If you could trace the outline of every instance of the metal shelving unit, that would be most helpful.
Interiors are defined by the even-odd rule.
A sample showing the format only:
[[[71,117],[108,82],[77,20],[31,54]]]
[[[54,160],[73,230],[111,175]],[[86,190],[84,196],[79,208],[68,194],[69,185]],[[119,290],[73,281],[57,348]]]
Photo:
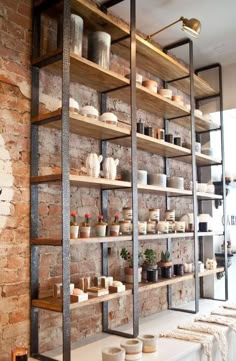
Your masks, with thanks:
[[[139,332],[139,293],[154,288],[165,287],[185,280],[195,279],[196,296],[195,301],[195,313],[198,309],[198,279],[223,270],[221,268],[211,272],[190,274],[183,277],[176,277],[171,280],[163,280],[155,285],[138,285],[138,272],[134,273],[134,287],[120,294],[112,294],[88,301],[83,304],[71,304],[69,291],[70,277],[70,245],[83,243],[80,239],[70,240],[69,220],[70,208],[70,185],[96,187],[101,190],[101,207],[103,214],[107,216],[108,200],[108,190],[119,189],[131,192],[133,212],[133,232],[131,236],[117,238],[117,242],[125,240],[132,241],[134,270],[138,268],[138,242],[144,237],[138,235],[138,191],[173,196],[194,197],[194,221],[196,230],[197,198],[214,199],[221,199],[221,195],[197,194],[194,181],[193,192],[150,186],[137,185],[137,148],[170,158],[177,154],[184,162],[192,164],[193,180],[196,180],[196,165],[219,164],[218,160],[199,154],[195,154],[195,124],[198,131],[210,130],[216,126],[201,117],[194,118],[193,110],[189,113],[186,109],[136,84],[136,65],[141,66],[145,64],[146,69],[166,81],[174,79],[172,84],[190,94],[192,109],[194,108],[194,89],[199,97],[213,96],[215,92],[207,83],[194,74],[192,62],[192,43],[188,41],[190,58],[190,75],[185,67],[136,34],[136,0],[130,0],[130,28],[117,22],[107,14],[107,9],[124,0],[106,0],[100,8],[84,0],[64,0],[58,1],[44,0],[40,2],[33,0],[33,27],[32,42],[33,46],[32,67],[32,107],[31,146],[31,313],[31,355],[38,359],[47,361],[54,360],[39,353],[39,308],[61,313],[63,324],[63,361],[71,361],[70,328],[70,309],[83,307],[90,304],[103,303],[103,331],[109,333],[127,337],[136,337]],[[94,138],[100,140],[102,155],[106,156],[107,141],[131,147],[132,165],[132,182],[102,180],[71,174],[69,164],[69,132],[89,137],[92,129]],[[71,8],[88,20],[93,29],[101,30],[106,23],[112,37],[113,47],[117,54],[130,60],[131,81],[109,70],[105,70],[88,60],[70,53],[70,20]],[[71,80],[91,86],[101,94],[101,111],[105,112],[107,95],[115,96],[129,103],[131,107],[131,126],[127,128],[116,127],[78,115],[72,114],[69,110],[69,88]],[[151,111],[165,118],[178,122],[187,121],[191,130],[192,149],[190,150],[144,136],[136,133],[136,106]],[[39,223],[38,200],[39,184],[61,184],[62,215],[62,239],[48,238],[39,238]],[[61,303],[50,298],[39,300],[39,247],[47,245],[62,248],[62,263],[63,297]],[[39,136],[38,131],[41,126],[61,130],[61,173],[51,175],[39,176],[38,171],[39,160],[38,151]],[[39,113],[39,74],[42,67],[62,76],[62,109],[43,115]],[[55,7],[61,12],[63,24],[62,39],[62,47],[41,57],[40,51],[41,16],[45,12]],[[110,329],[108,323],[108,301],[114,299],[132,294],[133,304],[133,332],[129,334]],[[202,236],[196,232],[192,234],[160,235],[147,235],[145,239],[160,239],[167,238],[169,248],[173,238],[184,237],[194,238],[195,250],[195,269],[197,269],[198,237]],[[109,237],[102,239],[90,238],[89,243],[100,243],[102,255],[102,273],[108,276],[108,244],[112,241]],[[169,293],[169,305],[171,308],[170,291]]]

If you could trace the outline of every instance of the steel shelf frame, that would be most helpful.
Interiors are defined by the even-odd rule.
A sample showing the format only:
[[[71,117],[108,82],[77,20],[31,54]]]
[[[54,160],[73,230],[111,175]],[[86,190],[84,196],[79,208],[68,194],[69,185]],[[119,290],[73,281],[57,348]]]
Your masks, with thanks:
[[[195,313],[199,312],[199,292],[198,269],[198,253],[199,255],[198,244],[197,217],[198,211],[197,193],[196,184],[197,179],[196,164],[195,139],[195,121],[194,110],[195,106],[194,87],[194,79],[193,56],[193,42],[189,39],[183,39],[166,46],[163,50],[166,54],[170,50],[183,46],[187,45],[188,47],[189,71],[189,75],[187,76],[190,80],[190,103],[191,109],[190,114],[191,128],[190,126],[191,138],[192,174],[193,189],[192,190],[193,211],[194,219],[194,230],[193,234],[194,242],[194,266],[195,270],[194,272],[195,276],[194,280],[195,284],[195,297],[194,310],[185,309],[181,308],[173,307],[172,300],[172,286],[168,286],[167,290],[168,304],[168,308],[171,310],[184,312],[189,313]],[[169,176],[169,160],[167,157],[165,160],[165,173]],[[169,83],[175,82],[183,79],[182,77],[177,79],[172,79],[168,82],[164,82],[164,87],[167,87]],[[168,131],[169,122],[174,120],[175,118],[170,119],[165,119],[165,131]],[[172,243],[170,237],[167,241],[167,249],[171,252]],[[166,196],[166,208],[169,209],[170,197]]]
[[[220,132],[221,146],[221,154],[222,160],[220,165],[222,170],[221,172],[222,174],[222,198],[223,216],[226,220],[226,198],[227,192],[225,178],[225,173],[224,140],[224,128],[223,105],[223,95],[222,72],[222,67],[220,63],[215,63],[207,66],[196,69],[195,72],[198,76],[199,73],[206,72],[210,70],[214,69],[218,70],[217,78],[218,82],[218,92],[213,96],[203,97],[196,99],[196,106],[198,109],[202,102],[213,99],[214,98],[219,99],[220,127],[214,130]],[[226,236],[227,226],[225,221],[223,227],[224,253],[224,265],[225,271],[224,269],[225,279],[225,297],[220,300],[222,301],[228,301],[228,272],[227,261],[228,263],[227,248]],[[202,298],[209,298],[204,296],[203,280],[201,280],[201,284],[200,290]],[[200,236],[200,253],[203,258],[203,248],[202,244],[203,240]],[[201,134],[209,133],[212,131],[208,130],[203,132],[196,132],[197,137],[201,138]],[[202,173],[200,171],[202,167],[198,165],[198,172],[200,178]],[[199,201],[199,209],[201,210],[202,205]],[[216,300],[220,299],[214,297],[210,299]]]

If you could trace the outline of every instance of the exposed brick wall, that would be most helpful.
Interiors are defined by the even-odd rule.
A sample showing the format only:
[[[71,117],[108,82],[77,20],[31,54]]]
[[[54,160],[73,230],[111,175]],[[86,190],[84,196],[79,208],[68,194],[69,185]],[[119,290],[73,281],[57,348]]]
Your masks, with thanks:
[[[30,94],[31,0],[0,0],[0,111],[0,186],[3,190],[0,199],[0,338],[1,361],[9,361],[11,348],[21,345],[29,346],[29,187],[30,129]],[[39,197],[40,236],[59,235],[61,231],[60,194],[58,186],[41,186]],[[101,248],[95,245],[71,247],[71,282],[77,282],[79,276],[93,276],[101,273]],[[40,251],[40,292],[42,296],[49,294],[54,283],[61,281],[61,252],[59,248],[43,247]],[[57,171],[60,166],[60,135],[56,130],[41,129],[40,134],[40,174],[46,174]],[[101,305],[72,311],[72,342],[101,331]],[[100,210],[100,193],[96,190],[71,187],[71,208],[77,211],[81,220],[85,212],[90,212],[93,224]],[[46,351],[61,344],[61,317],[53,312],[40,311],[40,319],[41,323],[40,336],[41,351]],[[99,143],[95,140],[70,134],[70,167],[76,169],[83,166],[88,152],[99,152]],[[40,98],[42,111],[57,109],[60,100],[55,98],[55,94],[60,94],[61,85],[58,78],[41,73],[41,91]],[[166,288],[140,294],[140,315],[144,316],[166,309]],[[109,303],[109,320],[112,327],[128,322],[132,317],[131,297],[126,297]],[[161,216],[164,218],[165,198],[155,195],[139,194],[139,219],[146,219],[149,207],[157,206],[162,209]],[[86,87],[71,84],[71,93],[80,105],[91,104],[98,107],[99,103],[98,95]],[[173,260],[193,260],[193,249],[191,240],[179,240],[173,242]],[[138,151],[138,167],[162,172],[164,168],[163,158]],[[131,202],[129,192],[114,191],[109,198],[109,218]],[[109,257],[110,273],[117,278],[123,278],[123,263],[118,256],[123,243],[118,245],[114,243],[111,247],[111,253]],[[108,145],[108,154],[120,160],[119,170],[131,164],[129,148]],[[115,112],[123,122],[130,122],[129,107],[116,99],[108,99],[108,109]],[[192,282],[174,286],[174,301],[179,302],[186,301],[192,298]],[[189,177],[192,168],[172,160],[172,174]],[[112,62],[112,69],[122,74],[128,73],[128,63],[113,55]],[[148,124],[162,125],[162,120],[139,109],[136,116]],[[140,243],[140,248],[153,247],[158,255],[165,246],[165,241]],[[191,204],[182,198],[178,205],[178,217],[182,213],[191,211]],[[171,130],[188,138],[189,132],[171,124]],[[144,75],[149,76],[142,70],[138,70]],[[175,200],[171,204],[175,208]]]

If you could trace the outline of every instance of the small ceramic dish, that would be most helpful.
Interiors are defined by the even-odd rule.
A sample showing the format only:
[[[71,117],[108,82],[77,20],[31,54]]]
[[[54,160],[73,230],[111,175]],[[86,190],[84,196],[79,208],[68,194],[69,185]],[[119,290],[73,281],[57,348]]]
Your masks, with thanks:
[[[99,118],[99,120],[109,124],[116,125],[118,120],[116,115],[110,112],[106,112],[102,114]]]
[[[143,80],[142,83],[143,86],[152,91],[156,93],[157,93],[157,89],[158,85],[156,81],[152,80]]]
[[[172,90],[170,89],[159,89],[158,93],[162,96],[169,99],[172,99]]]
[[[98,119],[99,115],[99,113],[97,109],[95,107],[91,106],[85,106],[81,108],[80,112],[81,114],[86,116],[89,117]]]

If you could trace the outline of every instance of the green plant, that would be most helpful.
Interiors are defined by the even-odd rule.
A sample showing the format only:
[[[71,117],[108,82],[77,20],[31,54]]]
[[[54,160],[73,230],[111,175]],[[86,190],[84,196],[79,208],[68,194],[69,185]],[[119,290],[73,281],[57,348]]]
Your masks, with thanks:
[[[171,262],[171,256],[169,251],[167,249],[164,253],[162,250],[161,257],[161,261],[164,262]]]
[[[152,266],[156,264],[156,256],[153,250],[154,249],[146,249],[144,253],[145,258],[145,262],[143,262],[147,265],[148,265]]]
[[[128,262],[130,268],[131,267],[132,269],[133,265],[133,256],[126,248],[122,248],[120,254],[121,258]],[[138,261],[140,261],[142,257],[142,254],[139,250],[138,255]]]

